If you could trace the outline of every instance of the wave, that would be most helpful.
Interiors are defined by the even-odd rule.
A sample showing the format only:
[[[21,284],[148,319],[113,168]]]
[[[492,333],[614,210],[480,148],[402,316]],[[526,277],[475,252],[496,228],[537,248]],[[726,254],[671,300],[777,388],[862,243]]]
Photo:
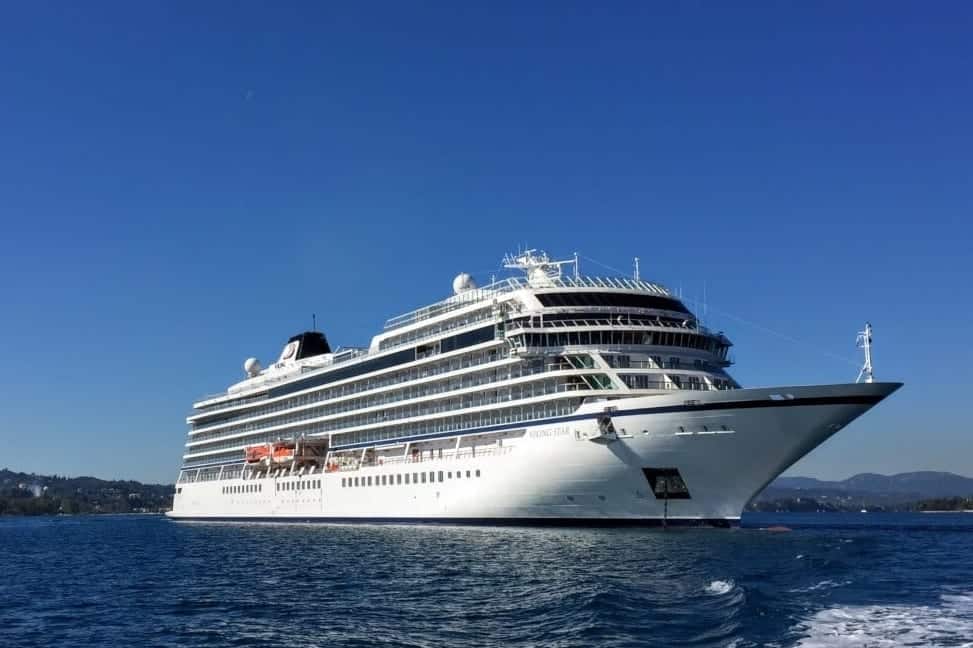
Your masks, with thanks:
[[[714,580],[705,587],[704,590],[707,594],[716,595],[723,595],[729,593],[735,586],[734,580]]]
[[[961,594],[943,594],[940,605],[878,605],[833,607],[818,612],[795,628],[803,637],[796,645],[803,648],[854,646],[870,646],[877,647],[909,645],[920,646],[947,646],[965,648],[973,648],[973,591]]]
[[[852,581],[848,580],[839,582],[828,579],[807,587],[790,589],[788,592],[793,593],[803,593],[827,589],[831,589],[845,586],[851,584]]]

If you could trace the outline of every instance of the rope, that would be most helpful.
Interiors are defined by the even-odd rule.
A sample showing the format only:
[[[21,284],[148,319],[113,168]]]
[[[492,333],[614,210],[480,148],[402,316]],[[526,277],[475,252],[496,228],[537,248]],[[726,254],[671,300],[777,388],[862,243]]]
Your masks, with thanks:
[[[845,362],[855,367],[859,367],[860,363],[846,356],[842,356],[828,351],[822,351],[818,346],[808,342],[800,340],[784,333],[774,330],[725,311],[708,304],[707,308],[717,313],[723,317],[729,318],[737,322],[792,343],[796,345],[816,350],[820,353],[833,359]],[[699,310],[699,306],[697,303],[694,310]]]
[[[579,258],[583,259],[605,268],[614,272],[621,276],[625,277],[629,275],[630,273],[625,272],[609,265],[603,263],[595,259],[579,254]]]

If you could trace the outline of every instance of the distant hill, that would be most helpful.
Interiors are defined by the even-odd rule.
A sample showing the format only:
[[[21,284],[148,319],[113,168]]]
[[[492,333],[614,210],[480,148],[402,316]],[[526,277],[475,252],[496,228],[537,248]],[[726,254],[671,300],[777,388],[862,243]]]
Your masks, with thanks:
[[[166,510],[171,506],[174,485],[143,484],[135,481],[119,480],[103,480],[88,476],[76,477],[49,476],[30,473],[13,472],[5,468],[0,471],[0,515],[28,515],[70,513],[107,513],[158,512]]]
[[[948,472],[921,471],[888,475],[861,473],[841,481],[826,481],[804,477],[780,477],[767,488],[803,490],[820,490],[844,492],[858,494],[905,495],[922,498],[961,496],[973,496],[973,479]]]
[[[828,481],[805,477],[780,477],[769,485],[751,504],[748,508],[755,510],[808,510],[817,507],[817,510],[858,510],[862,508],[885,510],[907,510],[928,508],[922,501],[955,498],[961,499],[973,497],[973,479],[947,472],[921,471],[889,475],[862,473],[841,481]]]

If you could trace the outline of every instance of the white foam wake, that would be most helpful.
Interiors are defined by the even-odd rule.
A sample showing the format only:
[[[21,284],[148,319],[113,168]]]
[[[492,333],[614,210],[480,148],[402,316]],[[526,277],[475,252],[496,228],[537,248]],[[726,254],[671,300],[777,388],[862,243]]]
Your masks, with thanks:
[[[831,580],[824,580],[808,587],[791,589],[789,592],[794,593],[798,593],[811,592],[819,590],[842,587],[852,583],[848,580],[839,582]]]
[[[735,585],[734,581],[730,580],[714,580],[703,589],[707,594],[716,595],[721,595],[726,594],[732,590]]]
[[[837,607],[823,610],[799,625],[798,630],[807,635],[796,644],[802,648],[856,646],[868,646],[873,648],[899,646],[944,646],[973,648],[973,592],[957,595],[943,595],[939,606],[878,605]]]

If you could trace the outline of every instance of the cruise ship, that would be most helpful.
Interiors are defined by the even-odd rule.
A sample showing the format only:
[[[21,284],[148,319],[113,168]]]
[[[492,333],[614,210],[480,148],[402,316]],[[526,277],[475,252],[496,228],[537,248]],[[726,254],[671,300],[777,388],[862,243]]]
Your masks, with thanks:
[[[503,258],[512,275],[479,288],[465,272],[455,278],[451,297],[387,321],[367,348],[332,348],[323,333],[313,330],[290,337],[277,360],[264,369],[254,357],[244,362],[245,377],[222,393],[195,402],[170,517],[180,520],[411,522],[466,524],[734,525],[746,504],[779,474],[902,385],[872,380],[869,326],[860,336],[867,362],[855,384],[743,388],[729,375],[731,341],[721,331],[709,330],[677,296],[659,284],[634,277],[580,276],[577,260],[559,261],[532,249]]]

